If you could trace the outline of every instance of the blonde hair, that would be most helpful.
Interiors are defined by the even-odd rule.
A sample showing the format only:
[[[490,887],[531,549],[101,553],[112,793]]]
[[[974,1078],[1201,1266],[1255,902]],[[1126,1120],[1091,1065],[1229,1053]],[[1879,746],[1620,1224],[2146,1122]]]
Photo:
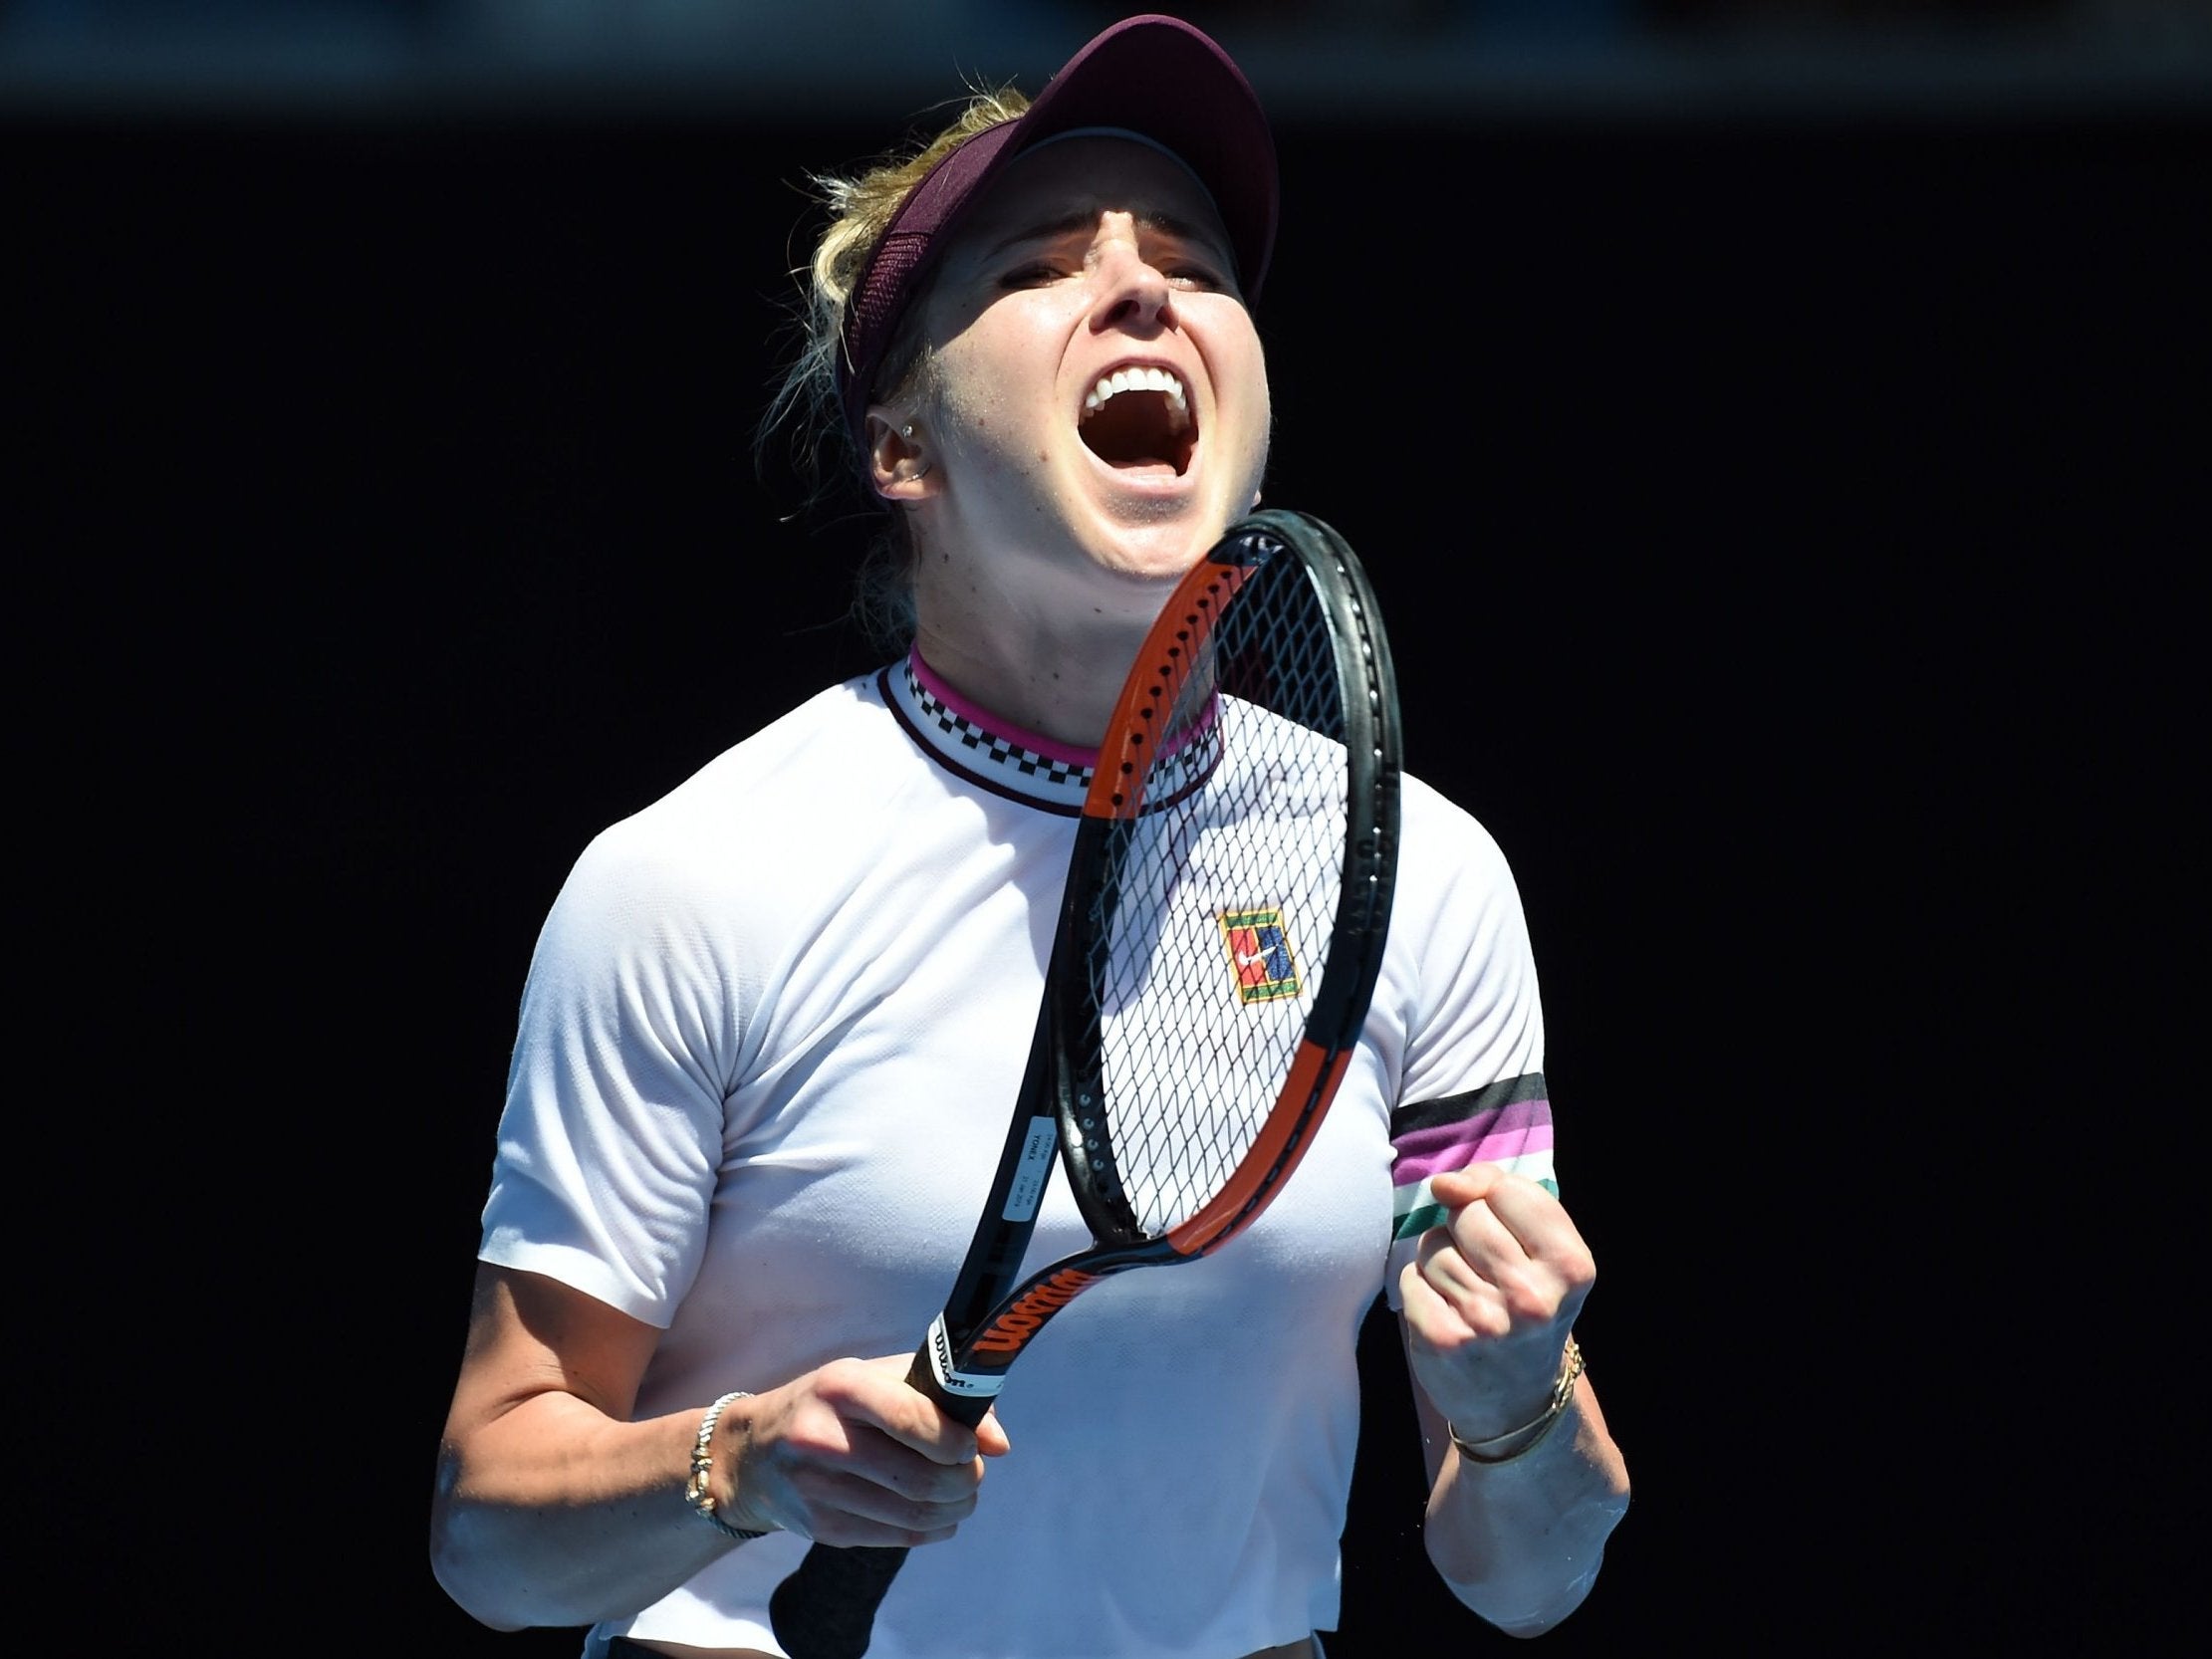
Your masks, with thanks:
[[[860,489],[870,504],[876,499],[866,485],[867,459],[844,415],[838,374],[848,308],[880,239],[908,195],[955,148],[979,133],[1018,118],[1028,109],[1028,97],[1012,87],[974,90],[951,121],[917,147],[894,153],[855,175],[809,174],[809,183],[830,216],[809,261],[794,272],[802,292],[795,312],[800,348],[775,387],[760,426],[759,445],[764,449],[777,431],[789,428],[792,460],[816,504],[847,483]],[[911,631],[910,551],[901,517],[894,513],[863,564],[855,614],[880,642],[902,644]],[[875,377],[878,385],[900,389],[921,365],[919,306],[903,322]]]
[[[779,381],[761,423],[763,434],[792,426],[803,473],[818,487],[823,481],[823,450],[830,449],[849,478],[863,478],[867,460],[846,427],[839,390],[839,359],[845,349],[845,314],[884,231],[914,188],[962,143],[1016,118],[1029,108],[1029,98],[1011,87],[976,90],[950,123],[918,148],[896,153],[851,178],[817,171],[807,179],[830,216],[809,262],[791,274],[799,278],[799,351]],[[918,330],[911,311],[875,376],[879,385],[896,388],[913,368]]]

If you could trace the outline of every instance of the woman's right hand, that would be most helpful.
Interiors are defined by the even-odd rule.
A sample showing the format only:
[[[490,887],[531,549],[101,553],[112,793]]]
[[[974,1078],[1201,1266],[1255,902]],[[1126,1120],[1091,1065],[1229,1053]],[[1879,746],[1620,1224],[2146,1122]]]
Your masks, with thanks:
[[[773,1390],[732,1402],[717,1423],[714,1456],[716,1512],[739,1530],[783,1529],[833,1546],[913,1546],[947,1540],[975,1508],[987,1458],[1007,1453],[1009,1441],[993,1414],[971,1429],[948,1416],[905,1381],[913,1360],[909,1354],[865,1360],[841,1358]]]
[[[733,1546],[685,1503],[685,1487],[707,1398],[641,1421],[632,1415],[639,1383],[663,1333],[562,1283],[528,1273],[480,1264],[468,1341],[442,1441],[432,1508],[431,1550],[434,1573],[460,1606],[495,1629],[588,1624],[629,1613],[678,1587]],[[906,1383],[912,1355],[869,1360],[840,1359],[773,1389],[733,1401],[717,1420],[710,1486],[716,1517],[742,1532],[779,1528],[836,1545],[924,1543],[946,1539],[974,1508],[985,1456],[1003,1455],[1009,1443],[993,1417],[970,1430]]]

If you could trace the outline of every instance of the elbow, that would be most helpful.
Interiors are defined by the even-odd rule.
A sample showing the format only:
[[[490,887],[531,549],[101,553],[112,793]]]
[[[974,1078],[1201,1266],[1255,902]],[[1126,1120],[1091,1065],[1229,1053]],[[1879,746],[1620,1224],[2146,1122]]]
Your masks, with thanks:
[[[1528,1584],[1465,1583],[1446,1579],[1457,1599],[1504,1635],[1525,1639],[1544,1635],[1566,1620],[1587,1598],[1598,1577],[1600,1561],[1594,1558],[1584,1572],[1560,1582],[1543,1585],[1533,1595]]]
[[[1432,1526],[1425,1537],[1431,1561],[1459,1601],[1505,1635],[1526,1639],[1547,1634],[1582,1606],[1598,1581],[1606,1543],[1628,1508],[1627,1484],[1621,1479],[1609,1492],[1592,1496],[1540,1534],[1525,1532],[1511,1538],[1493,1536],[1484,1547],[1470,1547],[1467,1538],[1452,1539]]]
[[[1560,1586],[1545,1604],[1537,1608],[1510,1614],[1477,1606],[1473,1608],[1501,1633],[1520,1639],[1528,1639],[1543,1635],[1555,1628],[1583,1604],[1598,1577],[1599,1562],[1594,1560],[1585,1572]]]
[[[514,1604],[519,1575],[500,1544],[493,1515],[466,1500],[459,1491],[461,1459],[450,1445],[441,1450],[431,1505],[428,1543],[429,1566],[436,1583],[463,1612],[490,1629],[510,1633],[544,1622]]]
[[[437,1509],[430,1531],[429,1564],[434,1579],[449,1598],[475,1622],[499,1632],[589,1625],[635,1609],[616,1603],[614,1588],[591,1565],[550,1557],[537,1535],[542,1529],[527,1513],[501,1506],[458,1503]]]
[[[451,1600],[474,1620],[493,1630],[508,1632],[529,1628],[529,1621],[501,1604],[496,1588],[505,1576],[492,1569],[480,1552],[473,1552],[459,1540],[453,1518],[441,1512],[433,1520],[429,1543],[429,1563],[434,1580]]]

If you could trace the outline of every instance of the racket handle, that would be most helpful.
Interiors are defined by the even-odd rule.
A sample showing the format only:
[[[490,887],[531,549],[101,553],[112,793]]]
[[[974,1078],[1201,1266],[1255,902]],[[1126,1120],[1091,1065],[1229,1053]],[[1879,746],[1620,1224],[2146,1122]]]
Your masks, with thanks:
[[[811,1545],[798,1569],[777,1586],[770,1599],[770,1619],[778,1642],[793,1659],[860,1659],[869,1644],[876,1610],[909,1551],[903,1546],[860,1546],[841,1548],[816,1542]]]
[[[860,1659],[869,1645],[875,1613],[909,1551],[905,1546],[856,1546],[843,1548],[812,1542],[799,1568],[777,1586],[770,1599],[770,1620],[778,1642],[793,1659]],[[949,1395],[937,1384],[926,1339],[915,1355],[906,1382],[950,1416],[973,1428],[987,1414],[991,1401]]]

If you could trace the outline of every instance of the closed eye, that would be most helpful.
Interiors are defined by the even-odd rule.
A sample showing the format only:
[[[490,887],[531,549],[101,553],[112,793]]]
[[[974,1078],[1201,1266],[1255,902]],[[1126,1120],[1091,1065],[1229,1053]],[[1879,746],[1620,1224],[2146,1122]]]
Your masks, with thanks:
[[[1234,285],[1213,266],[1183,262],[1162,262],[1161,273],[1176,288],[1193,292],[1234,292]],[[1004,291],[1018,291],[1068,279],[1075,273],[1064,265],[1038,260],[1011,267],[998,277],[998,287]]]
[[[1200,291],[1224,290],[1233,286],[1212,266],[1186,263],[1168,266],[1163,273],[1177,286]]]

